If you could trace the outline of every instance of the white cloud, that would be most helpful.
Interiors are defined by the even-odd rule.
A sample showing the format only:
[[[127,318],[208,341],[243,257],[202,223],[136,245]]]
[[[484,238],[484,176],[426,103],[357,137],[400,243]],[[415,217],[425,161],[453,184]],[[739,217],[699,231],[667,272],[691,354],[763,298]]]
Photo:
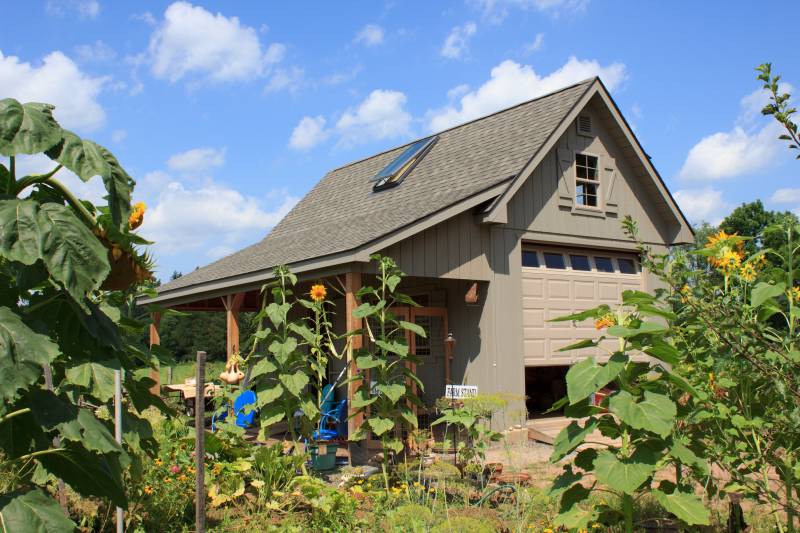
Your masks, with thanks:
[[[431,131],[439,131],[470,120],[537,97],[593,76],[600,76],[607,87],[612,90],[621,84],[627,76],[624,63],[614,63],[604,66],[593,60],[580,60],[571,56],[568,61],[559,69],[545,76],[540,76],[530,65],[522,65],[510,60],[505,60],[491,70],[490,78],[476,90],[468,92],[461,97],[458,105],[450,104],[441,109],[428,111],[428,126]]]
[[[385,32],[382,27],[374,24],[366,24],[358,33],[355,38],[355,42],[370,47],[379,45],[384,42]]]
[[[395,138],[410,135],[412,117],[404,108],[407,99],[404,93],[391,90],[374,90],[357,108],[346,111],[339,119],[336,124],[336,130],[340,137],[339,144],[346,146],[376,140]]]
[[[272,74],[265,88],[265,92],[270,93],[286,90],[290,92],[295,92],[305,83],[305,73],[303,69],[295,66],[287,69],[279,68]]]
[[[556,18],[566,15],[571,15],[584,13],[589,3],[589,0],[471,0],[470,3],[478,8],[482,13],[483,18],[493,23],[500,23],[507,17],[510,9],[516,8],[524,10],[528,10],[532,9],[541,12],[547,13]]]
[[[248,238],[255,239],[262,238],[267,230],[279,222],[299,200],[295,197],[284,194],[277,204],[267,208],[264,200],[243,194],[238,191],[212,181],[198,188],[190,188],[177,181],[171,181],[159,193],[145,215],[145,222],[140,230],[143,236],[155,242],[154,249],[157,260],[176,254],[209,251],[214,258],[243,246],[242,240]]]
[[[524,47],[524,53],[529,54],[539,51],[542,47],[544,43],[544,33],[537,33],[535,37],[533,42],[529,43]]]
[[[187,151],[172,155],[167,162],[167,166],[172,170],[187,173],[201,173],[215,167],[220,167],[225,163],[226,149],[204,148],[196,148]]]
[[[241,24],[237,17],[226,17],[219,12],[215,15],[201,7],[182,1],[171,3],[165,12],[163,21],[150,37],[149,52],[153,76],[174,82],[191,75],[219,82],[250,79],[264,75],[272,65],[281,61],[285,52],[285,45],[277,43],[271,44],[264,51],[256,29]]]
[[[442,56],[451,59],[459,59],[467,52],[469,41],[476,32],[477,28],[476,24],[472,22],[468,22],[461,26],[457,26],[452,29],[446,38],[440,52]]]
[[[50,15],[62,17],[66,15],[67,10],[74,12],[81,18],[95,19],[99,14],[101,7],[97,0],[49,0],[45,5],[45,12]]]
[[[113,142],[115,143],[119,143],[126,139],[127,137],[127,131],[124,129],[117,129],[112,132],[111,137]]]
[[[769,93],[760,88],[740,99],[740,109],[733,128],[729,131],[717,132],[703,138],[689,150],[686,160],[678,173],[678,177],[683,179],[709,181],[726,179],[763,170],[778,160],[778,155],[781,145],[777,138],[781,134],[780,127],[775,121],[763,122],[760,110],[769,102]],[[791,92],[794,88],[788,84],[781,84],[780,91]]]
[[[34,101],[50,103],[56,106],[54,115],[64,127],[90,131],[101,127],[105,121],[105,112],[97,99],[104,86],[110,79],[109,77],[93,77],[81,71],[75,63],[60,51],[55,51],[45,56],[40,65],[34,66],[30,63],[22,62],[16,56],[4,56],[0,51],[0,84],[4,97],[11,97],[24,102]]]
[[[131,19],[142,22],[149,26],[154,27],[157,25],[157,20],[150,11],[146,11],[140,14],[135,14],[131,15]]]
[[[104,62],[112,60],[116,57],[116,52],[109,46],[101,40],[98,40],[93,43],[75,46],[75,50],[78,60],[85,62]]]
[[[771,198],[772,202],[779,203],[800,203],[800,188],[782,188],[775,191]]]
[[[779,133],[776,125],[770,124],[759,130],[750,133],[738,125],[728,132],[718,132],[703,138],[690,149],[687,158],[678,174],[679,178],[691,180],[720,180],[758,171],[767,167],[773,162],[781,145],[775,140]]]
[[[308,150],[322,142],[328,137],[329,133],[325,128],[326,123],[326,119],[321,116],[313,117],[307,116],[302,118],[291,134],[289,142],[290,147],[297,150]]]
[[[729,209],[729,204],[722,199],[722,191],[710,187],[706,187],[701,189],[684,189],[676,191],[673,196],[683,212],[691,222],[695,223],[706,222],[716,225],[722,220]]]

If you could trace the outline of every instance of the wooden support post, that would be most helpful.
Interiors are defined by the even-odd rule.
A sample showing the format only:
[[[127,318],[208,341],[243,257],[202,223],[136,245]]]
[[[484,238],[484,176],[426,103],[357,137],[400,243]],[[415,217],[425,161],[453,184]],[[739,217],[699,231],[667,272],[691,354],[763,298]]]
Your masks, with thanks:
[[[361,287],[361,272],[348,272],[345,276],[345,303],[346,331],[352,331],[362,328],[362,319],[353,316],[353,312],[359,304],[356,295]],[[352,400],[361,383],[360,381],[349,381],[347,398],[348,402],[348,435],[353,435],[363,422],[363,413],[353,417],[355,410],[352,406]],[[352,377],[358,373],[354,353],[363,346],[363,335],[352,336],[347,356],[348,377]]]
[[[161,313],[155,311],[152,315],[152,321],[149,328],[150,344],[151,347],[155,345],[160,345],[160,335],[159,330],[161,319]],[[151,371],[151,378],[156,382],[150,390],[152,394],[160,396],[161,391],[160,382],[160,371],[155,369]]]
[[[196,362],[196,383],[195,406],[195,459],[196,481],[196,529],[196,533],[205,533],[205,503],[206,497],[204,479],[205,437],[205,374],[206,352],[198,351]]]
[[[238,353],[240,348],[239,329],[238,316],[246,293],[236,293],[238,294],[228,295],[223,297],[223,302],[226,312],[226,324],[227,340],[226,345],[227,359],[229,362],[234,353]]]

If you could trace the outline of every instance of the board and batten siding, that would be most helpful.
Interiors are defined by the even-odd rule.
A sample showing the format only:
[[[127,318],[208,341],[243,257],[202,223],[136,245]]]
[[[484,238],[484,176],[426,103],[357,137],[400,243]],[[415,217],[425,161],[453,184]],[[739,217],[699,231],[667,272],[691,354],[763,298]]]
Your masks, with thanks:
[[[401,270],[410,276],[483,281],[489,281],[491,274],[487,253],[489,246],[489,227],[475,223],[474,216],[469,211],[453,217],[393,245],[381,252],[395,260]]]
[[[631,215],[638,224],[641,238],[650,244],[671,244],[681,231],[681,224],[668,213],[657,191],[643,174],[627,150],[622,150],[620,138],[611,134],[600,114],[590,106],[580,113],[590,117],[594,126],[594,137],[578,135],[576,125],[572,124],[509,202],[507,227],[524,231],[523,239],[560,244],[567,244],[632,248],[632,243],[622,230],[621,222],[625,215]],[[574,203],[575,180],[574,157],[575,152],[598,156],[603,205],[597,211],[583,210],[567,204]],[[560,160],[568,153],[572,163],[566,166]],[[609,187],[613,182],[613,188],[609,199]],[[568,193],[571,202],[562,199]],[[607,206],[610,200],[615,206]]]

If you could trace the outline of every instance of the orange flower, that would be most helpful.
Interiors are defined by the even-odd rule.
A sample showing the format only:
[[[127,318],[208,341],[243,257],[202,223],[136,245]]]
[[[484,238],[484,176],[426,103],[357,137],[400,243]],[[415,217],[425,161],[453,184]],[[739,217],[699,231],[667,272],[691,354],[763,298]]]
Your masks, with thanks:
[[[158,458],[157,457],[154,461],[154,462],[157,466],[161,466],[163,463],[162,459]]]
[[[144,202],[139,202],[134,205],[132,212],[129,217],[129,226],[130,230],[134,230],[138,228],[143,222],[144,213],[146,209],[146,206]]]
[[[168,484],[169,482],[170,484],[172,480],[169,476],[165,476],[163,479],[164,482]]]
[[[144,489],[145,494],[150,495],[153,493],[153,488],[150,486],[145,486]]]
[[[314,302],[320,302],[324,300],[327,294],[325,286],[321,284],[314,284],[311,288],[309,295]]]
[[[616,323],[615,316],[608,314],[595,321],[595,326],[596,330],[600,330],[607,327],[614,326]]]

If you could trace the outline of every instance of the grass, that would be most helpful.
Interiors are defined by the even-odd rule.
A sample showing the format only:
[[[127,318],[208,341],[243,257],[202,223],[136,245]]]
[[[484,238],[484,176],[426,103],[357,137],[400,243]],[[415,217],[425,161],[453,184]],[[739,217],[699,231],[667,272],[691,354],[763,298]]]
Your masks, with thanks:
[[[182,383],[188,378],[194,378],[196,375],[196,363],[193,361],[186,361],[172,367],[172,383]],[[218,376],[224,369],[225,365],[225,361],[211,361],[206,363],[206,381],[218,380]],[[167,384],[167,367],[161,367],[160,372],[161,384]]]

